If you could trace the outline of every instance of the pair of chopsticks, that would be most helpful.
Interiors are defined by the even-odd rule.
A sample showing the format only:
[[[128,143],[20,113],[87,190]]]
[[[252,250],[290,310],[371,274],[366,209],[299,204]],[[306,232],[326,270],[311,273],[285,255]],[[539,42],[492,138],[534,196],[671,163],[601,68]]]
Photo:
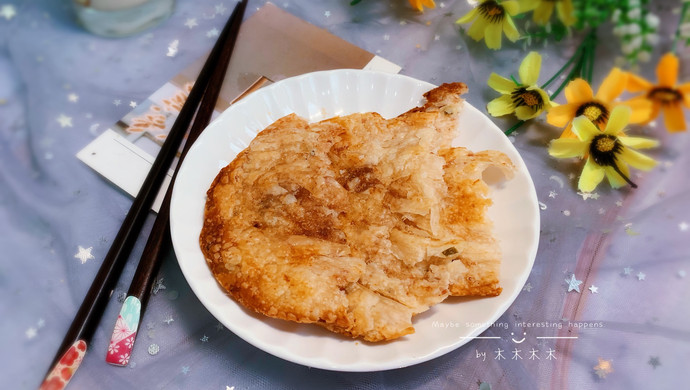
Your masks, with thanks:
[[[189,95],[154,162],[118,232],[75,317],[60,346],[40,389],[60,389],[65,387],[82,361],[107,305],[109,298],[122,271],[154,200],[188,128],[189,133],[176,169],[143,252],[114,330],[106,361],[120,365],[127,365],[142,314],[145,309],[154,279],[164,256],[171,248],[169,228],[169,212],[172,189],[177,172],[190,147],[209,122],[215,106],[237,37],[247,4],[247,0],[241,0],[236,6],[204,65]],[[122,350],[120,345],[127,346],[128,350]],[[116,355],[111,353],[118,346]]]

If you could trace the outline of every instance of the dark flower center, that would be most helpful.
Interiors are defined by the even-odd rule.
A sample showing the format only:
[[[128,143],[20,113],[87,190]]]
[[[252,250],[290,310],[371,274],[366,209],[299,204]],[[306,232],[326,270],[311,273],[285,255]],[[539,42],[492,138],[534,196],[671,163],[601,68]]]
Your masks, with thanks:
[[[544,107],[544,102],[542,96],[538,92],[533,90],[529,90],[525,87],[521,87],[514,90],[511,94],[512,100],[516,107],[527,106],[535,110],[540,110]]]
[[[482,3],[478,6],[478,10],[479,14],[492,23],[498,23],[502,22],[505,16],[505,9],[495,1],[491,0]]]
[[[576,111],[576,117],[583,115],[596,125],[601,125],[605,124],[608,119],[609,115],[607,108],[603,105],[597,102],[588,102],[580,105]]]
[[[677,90],[672,88],[666,87],[656,87],[649,91],[648,95],[647,95],[649,99],[654,100],[664,105],[668,105],[676,103],[682,100],[682,94]]]
[[[595,163],[603,167],[611,167],[629,184],[634,188],[638,186],[629,179],[626,175],[622,173],[616,162],[618,153],[622,152],[623,146],[616,136],[605,134],[598,134],[591,140],[589,151],[591,156]]]

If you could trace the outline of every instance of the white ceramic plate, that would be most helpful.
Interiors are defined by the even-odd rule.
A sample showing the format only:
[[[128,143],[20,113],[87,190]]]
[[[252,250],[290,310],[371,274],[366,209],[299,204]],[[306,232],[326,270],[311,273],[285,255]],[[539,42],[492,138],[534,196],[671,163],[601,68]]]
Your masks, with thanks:
[[[171,230],[174,247],[181,269],[193,291],[208,310],[230,330],[254,346],[283,359],[311,367],[342,371],[376,371],[403,367],[426,361],[454,350],[481,333],[502,315],[515,299],[525,283],[534,262],[539,238],[539,218],[538,203],[533,183],[520,155],[499,129],[477,109],[466,103],[460,118],[461,135],[453,142],[475,151],[494,149],[506,153],[518,167],[516,177],[502,186],[493,189],[491,195],[494,201],[489,213],[495,224],[495,232],[504,254],[501,270],[502,294],[497,297],[474,299],[451,298],[414,318],[413,323],[416,333],[391,342],[375,344],[349,339],[329,332],[316,325],[299,324],[273,319],[248,311],[229,298],[216,282],[205,261],[198,242],[203,220],[206,192],[217,173],[248,145],[258,132],[279,118],[293,112],[312,121],[358,112],[377,111],[385,117],[396,116],[419,104],[422,94],[435,86],[406,76],[358,70],[336,70],[308,74],[284,80],[255,92],[225,111],[208,127],[191,148],[182,165],[175,183],[171,206]]]

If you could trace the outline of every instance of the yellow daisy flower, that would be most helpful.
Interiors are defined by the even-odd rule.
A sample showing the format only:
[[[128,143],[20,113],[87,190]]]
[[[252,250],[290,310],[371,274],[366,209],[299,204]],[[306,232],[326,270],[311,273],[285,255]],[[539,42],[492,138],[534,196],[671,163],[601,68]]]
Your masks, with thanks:
[[[474,21],[467,32],[470,37],[477,41],[484,39],[488,48],[497,50],[501,48],[502,32],[505,32],[506,36],[510,41],[515,42],[520,36],[520,35],[511,17],[519,13],[520,9],[518,1],[514,0],[506,1],[484,0],[480,0],[478,6],[474,8],[455,22],[458,24],[462,24]]]
[[[487,108],[488,112],[493,116],[500,116],[515,113],[516,117],[521,120],[527,120],[535,117],[545,110],[549,110],[555,105],[550,99],[547,93],[540,88],[537,84],[540,71],[541,61],[541,56],[536,52],[530,52],[523,60],[519,69],[520,84],[514,81],[501,76],[495,73],[491,74],[488,80],[488,85],[503,95],[488,103]]]
[[[667,53],[660,60],[657,66],[657,74],[658,84],[654,84],[634,74],[628,74],[628,81],[626,89],[631,92],[645,92],[645,94],[636,97],[630,100],[648,102],[652,104],[651,113],[648,118],[648,122],[657,117],[662,110],[663,112],[666,129],[670,132],[686,131],[686,125],[681,103],[690,108],[690,83],[686,83],[681,85],[676,85],[678,76],[679,66],[679,60],[673,53]]]
[[[422,12],[424,11],[424,7],[431,8],[435,8],[435,4],[434,0],[409,0],[409,2],[413,8],[417,10],[418,11]]]
[[[628,165],[646,171],[656,166],[656,161],[634,150],[658,146],[658,141],[646,138],[625,136],[624,129],[630,120],[631,108],[623,106],[618,106],[613,109],[603,132],[584,114],[574,119],[572,128],[577,138],[561,138],[551,141],[549,148],[549,155],[558,158],[567,158],[578,157],[585,158],[586,162],[578,183],[579,191],[590,192],[594,190],[605,176],[614,189],[629,184],[634,188],[638,186],[631,181]]]
[[[630,119],[630,123],[642,123],[648,119],[652,109],[649,101],[632,99],[625,102],[616,102],[615,100],[624,90],[628,77],[626,73],[615,67],[603,81],[595,95],[590,85],[583,79],[575,79],[568,83],[564,91],[567,103],[550,110],[547,115],[547,122],[557,127],[566,127],[560,138],[577,138],[571,129],[572,120],[577,116],[584,115],[597,126],[601,128],[606,125],[611,111],[617,105],[625,105],[631,108],[633,113]]]
[[[574,8],[571,0],[523,0],[520,4],[520,10],[524,12],[534,10],[533,15],[533,21],[537,24],[542,26],[547,24],[551,18],[555,7],[558,17],[565,26],[572,26],[576,21]]]

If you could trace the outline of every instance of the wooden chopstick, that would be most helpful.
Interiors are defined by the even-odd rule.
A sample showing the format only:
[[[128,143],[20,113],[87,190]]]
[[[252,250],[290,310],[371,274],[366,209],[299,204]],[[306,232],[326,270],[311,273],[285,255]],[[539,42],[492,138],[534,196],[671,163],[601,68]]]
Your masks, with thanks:
[[[232,27],[242,21],[231,16],[214,46],[167,137],[139,191],[96,275],[57,352],[41,388],[64,388],[80,365],[87,350],[116,283],[121,273],[154,200],[188,128],[199,107],[199,103],[204,95],[219,57],[230,38],[236,39],[238,27]],[[246,7],[246,0],[241,1]]]
[[[232,24],[233,28],[230,32],[230,37],[219,58],[198,110],[171,181],[148,239],[126,297],[115,325],[108,350],[106,354],[106,362],[114,365],[123,366],[127,365],[132,352],[138,329],[144,314],[150,295],[154,279],[165,255],[171,251],[171,240],[169,228],[169,218],[170,204],[174,183],[179,169],[189,149],[193,143],[209,123],[217,101],[236,40],[241,21],[248,1],[244,0],[234,10],[230,20],[240,21]]]

